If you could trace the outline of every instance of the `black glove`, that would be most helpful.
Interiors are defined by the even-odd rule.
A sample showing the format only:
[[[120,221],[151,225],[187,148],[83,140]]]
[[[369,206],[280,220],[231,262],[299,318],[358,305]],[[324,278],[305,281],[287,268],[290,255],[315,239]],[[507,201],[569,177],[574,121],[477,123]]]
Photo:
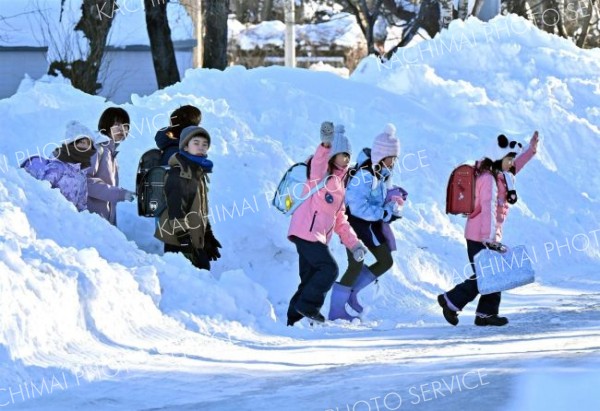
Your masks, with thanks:
[[[208,230],[205,234],[204,241],[204,250],[206,254],[210,261],[215,261],[222,256],[221,255],[218,249],[222,247],[220,243],[214,236],[212,230]]]
[[[386,223],[391,223],[397,220],[402,218],[402,216],[391,213],[387,210],[384,210],[383,218],[382,221]]]
[[[499,242],[484,242],[484,245],[491,250],[496,251],[502,254],[507,253],[508,249],[505,245]]]

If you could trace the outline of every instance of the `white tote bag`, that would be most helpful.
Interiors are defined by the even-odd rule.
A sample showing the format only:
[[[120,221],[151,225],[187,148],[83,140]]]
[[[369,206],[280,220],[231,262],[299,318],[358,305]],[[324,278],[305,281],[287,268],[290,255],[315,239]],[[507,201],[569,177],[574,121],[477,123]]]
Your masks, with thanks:
[[[531,254],[528,253],[525,246],[517,246],[510,249],[504,254],[486,248],[476,254],[474,260],[477,277],[477,282],[479,293],[483,295],[508,290],[535,282],[535,275],[532,265]]]

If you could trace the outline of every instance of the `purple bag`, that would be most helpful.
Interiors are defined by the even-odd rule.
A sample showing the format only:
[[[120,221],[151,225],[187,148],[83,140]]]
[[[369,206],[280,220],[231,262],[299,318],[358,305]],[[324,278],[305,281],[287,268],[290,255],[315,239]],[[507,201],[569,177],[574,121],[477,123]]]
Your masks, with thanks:
[[[402,188],[398,186],[393,186],[392,188],[387,191],[386,200],[385,198],[385,203],[387,203],[392,200],[391,199],[392,197],[397,196],[401,196],[404,201],[406,201],[408,194],[408,192]]]

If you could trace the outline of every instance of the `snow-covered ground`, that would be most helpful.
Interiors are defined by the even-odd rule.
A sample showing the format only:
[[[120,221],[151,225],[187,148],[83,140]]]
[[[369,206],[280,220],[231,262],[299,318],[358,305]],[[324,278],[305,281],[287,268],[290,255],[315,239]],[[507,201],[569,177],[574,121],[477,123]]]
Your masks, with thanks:
[[[179,84],[123,105],[132,117],[131,134],[119,153],[122,186],[132,189],[139,155],[154,145],[154,132],[167,124],[168,114],[181,104],[195,104],[203,111],[203,125],[212,133],[211,157],[216,164],[209,191],[213,230],[223,245],[223,256],[210,272],[196,270],[180,255],[161,256],[161,244],[153,238],[153,220],[137,217],[135,204],[120,204],[118,230],[93,214],[79,212],[56,191],[17,168],[29,154],[49,154],[62,137],[65,122],[76,118],[93,128],[106,104],[102,98],[84,94],[55,79],[24,80],[17,94],[0,102],[0,360],[0,406],[9,409],[50,410],[356,410],[595,410],[600,402],[600,314],[600,173],[593,169],[600,146],[600,50],[581,50],[565,40],[536,31],[526,21],[510,15],[485,24],[475,20],[456,23],[434,40],[421,42],[384,65],[366,58],[349,80],[327,73],[274,67],[265,69],[190,70]],[[310,155],[318,143],[318,128],[323,119],[345,124],[355,152],[370,143],[388,121],[396,124],[403,148],[394,181],[410,193],[404,218],[393,225],[399,248],[392,271],[360,296],[369,307],[361,322],[285,327],[287,303],[297,285],[297,253],[285,237],[289,220],[269,206],[270,195],[287,166]],[[446,177],[456,164],[481,157],[492,138],[501,132],[527,141],[536,128],[542,137],[539,153],[518,177],[519,202],[514,206],[505,226],[505,243],[527,245],[536,252],[537,283],[504,294],[501,310],[512,322],[501,330],[473,327],[473,306],[467,307],[456,329],[443,320],[434,296],[459,281],[467,260],[462,231],[465,219],[444,215]],[[346,266],[344,250],[336,237],[330,244],[342,271]]]

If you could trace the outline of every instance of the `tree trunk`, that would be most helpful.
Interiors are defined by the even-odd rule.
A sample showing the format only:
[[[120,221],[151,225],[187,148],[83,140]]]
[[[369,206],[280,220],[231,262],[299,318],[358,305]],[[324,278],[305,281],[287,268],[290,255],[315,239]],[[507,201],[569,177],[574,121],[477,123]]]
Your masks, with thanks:
[[[502,2],[505,6],[507,13],[517,14],[518,15],[525,18],[528,18],[527,8],[526,5],[526,1],[520,0],[508,0]]]
[[[376,22],[380,14],[384,0],[374,0],[370,9],[366,0],[346,0],[342,2],[349,9],[350,13],[354,14],[356,19],[367,42],[368,54],[373,54],[378,55],[379,53],[375,47],[374,28]]]
[[[478,16],[481,11],[482,8],[485,0],[475,0],[474,7],[473,5],[472,15],[474,16]]]
[[[170,29],[167,17],[167,6],[168,0],[144,0],[146,24],[149,37],[154,67],[159,90],[180,81]]]
[[[264,0],[263,4],[262,5],[261,21],[267,21],[271,19],[273,8],[273,0]]]
[[[589,7],[588,5],[589,12],[587,16],[586,16],[582,26],[582,32],[580,36],[577,40],[576,45],[581,48],[584,46],[586,37],[588,33],[589,28],[591,19],[593,12],[593,8],[595,0],[590,0],[588,1]]]
[[[418,14],[413,20],[409,22],[407,30],[403,33],[403,37],[399,44],[386,53],[385,58],[389,60],[398,48],[407,46],[417,33],[420,28],[424,28],[432,39],[440,30],[439,22],[440,20],[440,7],[436,0],[423,0],[419,8]]]
[[[467,18],[468,14],[468,0],[459,0],[458,5],[458,18],[464,21]]]
[[[205,68],[213,68],[223,70],[227,67],[227,23],[229,8],[229,0],[206,0],[204,10],[204,24],[205,28],[204,43],[204,52],[203,63]]]
[[[452,0],[439,0],[440,14],[440,21],[439,19],[440,30],[448,27],[450,23],[453,19],[453,5]]]
[[[551,0],[544,0],[540,2],[540,10],[538,18],[538,27],[545,31],[549,33],[555,34],[555,29],[559,21],[560,16],[556,2],[557,1]]]
[[[67,57],[59,61],[52,61],[49,67],[48,74],[53,75],[60,73],[65,77],[70,79],[74,87],[83,91],[89,94],[96,94],[102,85],[98,82],[98,75],[101,67],[105,49],[107,37],[114,17],[115,4],[116,0],[83,0],[81,8],[83,15],[75,27],[75,31],[81,31],[89,42],[89,51],[85,60],[79,59],[72,61],[67,61]],[[64,6],[64,0],[62,0],[61,7]]]
[[[180,2],[185,8],[189,16],[191,17],[194,28],[194,35],[196,42],[196,44],[193,50],[193,68],[198,68],[202,67],[202,60],[203,54],[202,50],[203,42],[202,38],[203,34],[202,24],[203,24],[201,0],[180,0]]]
[[[416,12],[408,11],[402,7],[402,4],[399,5],[395,0],[384,0],[383,3],[384,8],[400,19],[408,22],[416,16]]]

